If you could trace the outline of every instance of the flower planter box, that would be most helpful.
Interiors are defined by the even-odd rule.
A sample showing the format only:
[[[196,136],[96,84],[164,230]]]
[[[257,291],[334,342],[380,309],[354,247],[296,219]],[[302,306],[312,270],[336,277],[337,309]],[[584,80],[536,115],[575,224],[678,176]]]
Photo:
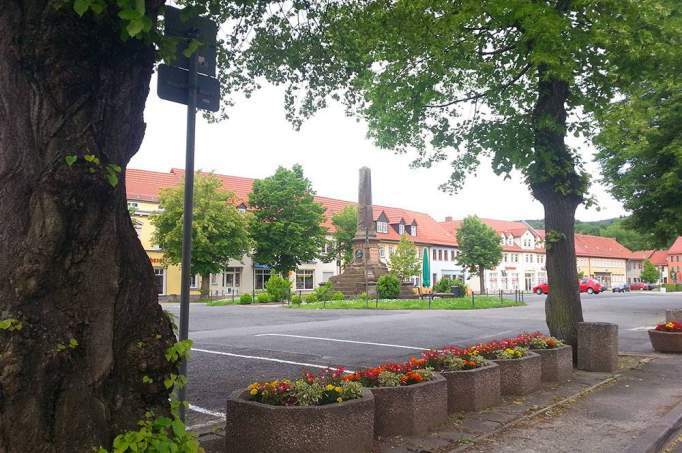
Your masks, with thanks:
[[[539,355],[529,351],[525,357],[514,359],[497,359],[493,361],[500,366],[500,385],[502,395],[526,395],[538,389],[541,385],[542,367],[542,360]]]
[[[375,437],[385,437],[395,435],[413,435],[427,432],[432,428],[446,421],[448,417],[447,406],[447,383],[444,377],[436,373],[432,380],[413,385],[393,387],[373,387],[368,389],[373,393],[375,401],[374,424],[374,431]]]
[[[541,356],[541,380],[545,382],[565,382],[571,378],[573,371],[573,366],[572,347],[568,344],[557,348],[549,349],[534,349],[531,351]]]
[[[500,368],[495,362],[489,362],[489,364],[482,367],[468,370],[450,371],[440,372],[447,381],[448,403],[448,412],[452,413],[460,411],[478,411],[495,405],[499,403],[501,398],[500,377]]]
[[[682,332],[672,332],[658,331],[653,329],[648,331],[650,339],[653,349],[658,352],[671,353],[682,353]]]
[[[370,452],[373,442],[374,420],[374,398],[371,392],[363,390],[363,398],[319,406],[274,406],[248,400],[248,393],[242,389],[232,393],[227,400],[225,446],[225,452],[273,453]]]

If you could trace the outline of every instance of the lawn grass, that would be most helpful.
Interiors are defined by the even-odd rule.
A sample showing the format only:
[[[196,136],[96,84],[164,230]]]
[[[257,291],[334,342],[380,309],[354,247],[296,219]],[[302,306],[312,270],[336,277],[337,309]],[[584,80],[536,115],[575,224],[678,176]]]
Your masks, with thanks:
[[[235,305],[239,305],[240,301],[239,297],[237,297],[233,299],[231,298],[222,299],[218,300],[203,300],[200,302],[205,302],[207,306],[218,306]]]
[[[299,305],[291,304],[288,308],[297,309],[364,309],[395,310],[420,310],[429,309],[429,303],[428,299],[401,299],[387,300],[383,299],[378,301],[374,300],[367,301],[358,299],[354,300],[332,301],[323,302],[305,303]],[[517,302],[512,299],[504,299],[494,296],[476,296],[473,306],[471,297],[455,298],[446,298],[432,299],[430,309],[464,310],[498,308],[520,306],[525,306],[525,302]]]

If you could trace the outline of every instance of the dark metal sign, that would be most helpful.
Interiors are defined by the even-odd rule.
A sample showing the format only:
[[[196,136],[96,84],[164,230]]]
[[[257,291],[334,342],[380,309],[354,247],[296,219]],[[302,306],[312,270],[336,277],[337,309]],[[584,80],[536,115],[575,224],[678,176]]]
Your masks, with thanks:
[[[163,64],[159,64],[158,71],[157,94],[162,99],[187,105],[189,93],[189,78],[190,74],[188,70],[170,66]],[[219,110],[220,99],[219,80],[205,75],[197,74],[197,91],[196,104],[197,108],[214,112]]]

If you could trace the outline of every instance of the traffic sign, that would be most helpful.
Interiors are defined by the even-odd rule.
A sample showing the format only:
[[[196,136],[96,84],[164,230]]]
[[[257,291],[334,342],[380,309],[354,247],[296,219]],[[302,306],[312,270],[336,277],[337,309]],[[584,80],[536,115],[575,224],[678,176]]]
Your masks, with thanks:
[[[190,74],[188,70],[175,67],[164,64],[159,64],[158,71],[157,94],[162,99],[187,105],[189,96],[189,80]],[[196,108],[215,112],[219,110],[220,98],[220,93],[219,80],[205,75],[197,74],[197,89]]]

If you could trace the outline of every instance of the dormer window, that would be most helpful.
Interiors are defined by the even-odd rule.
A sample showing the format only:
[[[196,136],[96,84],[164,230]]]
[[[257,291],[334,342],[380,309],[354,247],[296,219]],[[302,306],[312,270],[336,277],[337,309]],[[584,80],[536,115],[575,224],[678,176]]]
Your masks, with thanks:
[[[401,223],[399,226],[398,231],[400,235],[406,234],[405,233],[405,225]]]
[[[378,233],[388,233],[388,222],[378,221],[377,222],[377,228],[376,228]]]
[[[411,228],[411,235],[416,237],[417,235],[417,227],[416,225],[412,225]]]

